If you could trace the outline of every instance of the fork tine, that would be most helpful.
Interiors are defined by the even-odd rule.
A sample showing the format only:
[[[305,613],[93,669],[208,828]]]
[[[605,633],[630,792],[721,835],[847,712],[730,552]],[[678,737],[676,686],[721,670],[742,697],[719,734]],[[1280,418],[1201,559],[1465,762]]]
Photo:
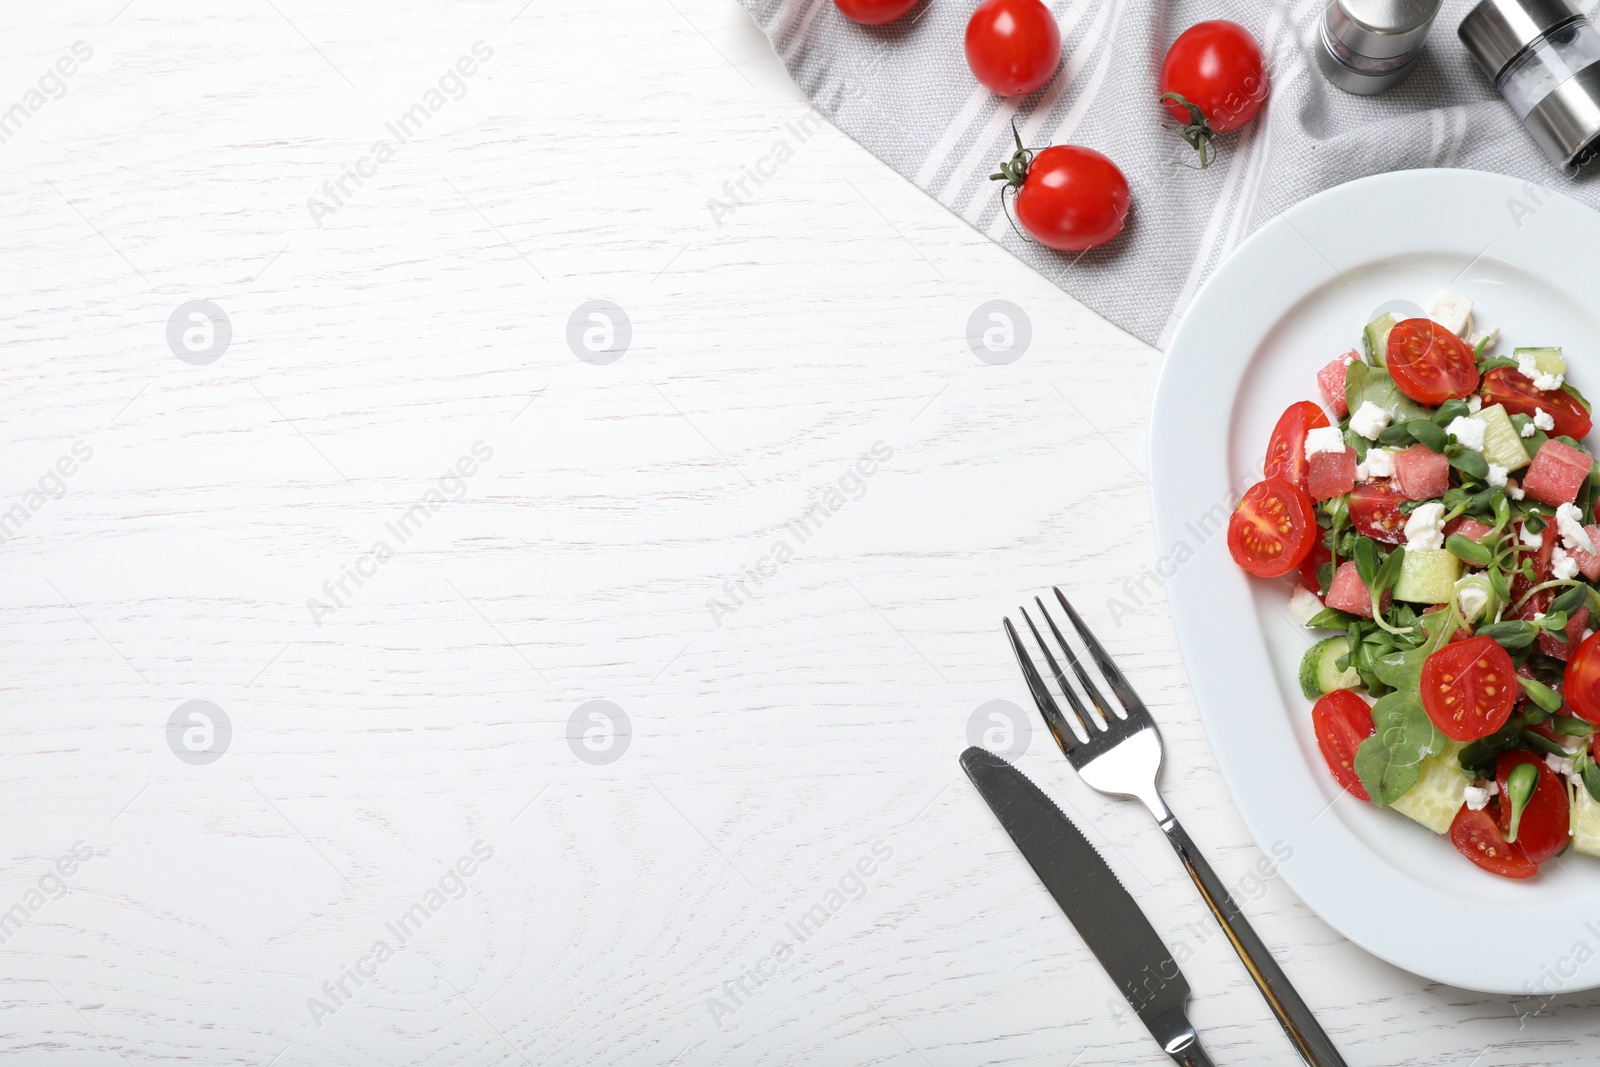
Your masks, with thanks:
[[[1086,691],[1090,700],[1099,712],[1103,721],[1109,726],[1117,718],[1111,710],[1098,688],[1085,670],[1077,656],[1039,598],[1035,596],[1035,601],[1038,606],[1055,638],[1063,650],[1074,673]]]
[[[1075,746],[1076,738],[1030,658],[1009,618],[1003,618],[1003,625],[1027,685],[1046,724],[1064,754],[1070,754]]]
[[[1099,726],[1095,719],[1089,714],[1062,670],[1024,607],[1018,607],[1043,653],[1060,688],[1074,711],[1084,731],[1084,735],[1091,739],[1099,732]]]
[[[1148,710],[1129,682],[1071,605],[1058,587],[1053,587],[1056,597],[1109,685],[1128,713],[1129,718],[1139,717],[1148,720],[1150,716]]]

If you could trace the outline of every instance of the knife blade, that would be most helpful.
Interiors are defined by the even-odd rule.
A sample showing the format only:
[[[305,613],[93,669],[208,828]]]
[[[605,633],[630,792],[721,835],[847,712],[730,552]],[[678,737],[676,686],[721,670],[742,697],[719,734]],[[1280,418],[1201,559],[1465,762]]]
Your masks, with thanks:
[[[960,757],[962,767],[1032,868],[1162,1049],[1178,1063],[1195,1067],[1212,1067],[1184,1010],[1191,990],[1177,963],[1151,924],[1101,856],[1054,801],[1009,762],[976,745],[965,750]]]

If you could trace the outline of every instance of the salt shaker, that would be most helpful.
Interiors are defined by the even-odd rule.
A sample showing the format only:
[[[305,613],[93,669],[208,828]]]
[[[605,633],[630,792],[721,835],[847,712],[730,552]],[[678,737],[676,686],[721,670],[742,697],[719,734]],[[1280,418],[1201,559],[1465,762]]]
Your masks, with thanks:
[[[1457,33],[1535,141],[1557,166],[1571,172],[1593,155],[1600,140],[1600,32],[1566,0],[1483,0],[1465,16]]]
[[[1323,75],[1336,87],[1355,94],[1370,95],[1380,93],[1400,83],[1413,70],[1442,0],[1331,0],[1320,24],[1320,47],[1316,51]]]

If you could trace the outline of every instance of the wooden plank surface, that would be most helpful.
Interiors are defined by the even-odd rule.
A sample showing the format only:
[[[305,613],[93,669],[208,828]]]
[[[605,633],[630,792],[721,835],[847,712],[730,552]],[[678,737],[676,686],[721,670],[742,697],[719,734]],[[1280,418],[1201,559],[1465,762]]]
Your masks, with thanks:
[[[1160,355],[1083,309],[813,117],[754,27],[730,0],[631,0],[609,5],[256,1],[214,8],[158,0],[9,9],[0,108],[24,107],[0,147],[3,439],[0,596],[7,835],[0,889],[0,1049],[14,1063],[391,1064],[1114,1064],[1163,1060],[960,774],[955,758],[992,701],[1025,701],[997,626],[1001,614],[1054,581],[1070,588],[1153,707],[1168,740],[1167,794],[1354,1065],[1590,1063],[1595,996],[1515,1003],[1429,984],[1380,963],[1321,924],[1272,876],[1230,804],[1184,681],[1154,563],[1145,468],[1146,416]],[[1083,820],[1186,963],[1198,1022],[1219,1064],[1284,1064],[1291,1051],[1147,817],[1079,784],[1036,727],[1019,762]],[[969,319],[995,299],[1019,308],[1032,333],[1020,359],[986,363],[968,343]],[[617,346],[619,317],[588,319],[593,300],[624,311],[632,336],[609,363],[582,345]],[[221,308],[232,337],[219,347],[189,302]]]

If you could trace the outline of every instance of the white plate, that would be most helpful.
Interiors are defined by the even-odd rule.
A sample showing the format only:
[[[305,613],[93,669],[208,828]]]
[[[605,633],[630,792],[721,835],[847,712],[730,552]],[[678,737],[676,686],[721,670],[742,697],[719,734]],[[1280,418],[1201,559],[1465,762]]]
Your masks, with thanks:
[[[1600,987],[1600,860],[1574,855],[1552,862],[1527,883],[1504,880],[1476,869],[1441,835],[1340,792],[1321,759],[1296,677],[1300,654],[1313,638],[1286,614],[1288,582],[1251,579],[1229,560],[1224,526],[1236,494],[1257,480],[1266,443],[1278,415],[1294,400],[1322,401],[1314,376],[1319,367],[1360,342],[1361,328],[1381,305],[1399,299],[1423,306],[1435,290],[1446,287],[1474,301],[1475,323],[1502,327],[1500,353],[1522,344],[1563,346],[1574,385],[1600,398],[1600,321],[1587,309],[1595,305],[1600,216],[1569,199],[1501,175],[1459,170],[1413,170],[1363,179],[1316,195],[1264,226],[1236,251],[1201,290],[1175,334],[1162,369],[1152,414],[1151,455],[1155,523],[1169,602],[1195,696],[1226,783],[1257,843],[1269,853],[1293,850],[1281,871],[1286,883],[1324,920],[1371,953],[1426,978],[1473,990],[1519,995]]]

